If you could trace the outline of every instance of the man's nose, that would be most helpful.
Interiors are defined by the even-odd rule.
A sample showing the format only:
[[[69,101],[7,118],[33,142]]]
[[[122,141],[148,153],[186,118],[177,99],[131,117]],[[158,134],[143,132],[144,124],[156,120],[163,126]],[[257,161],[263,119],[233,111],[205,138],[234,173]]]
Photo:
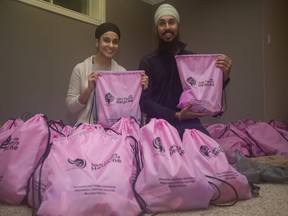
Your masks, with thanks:
[[[166,22],[165,25],[165,29],[169,29],[170,27],[169,22]]]

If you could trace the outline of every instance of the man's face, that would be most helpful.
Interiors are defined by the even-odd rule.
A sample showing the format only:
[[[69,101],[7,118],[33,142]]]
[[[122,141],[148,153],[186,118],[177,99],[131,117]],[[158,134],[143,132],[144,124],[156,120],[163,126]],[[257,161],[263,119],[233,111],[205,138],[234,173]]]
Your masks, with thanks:
[[[159,38],[166,42],[170,42],[177,38],[179,34],[179,30],[180,26],[174,16],[169,15],[165,15],[161,17],[160,17],[155,28]]]

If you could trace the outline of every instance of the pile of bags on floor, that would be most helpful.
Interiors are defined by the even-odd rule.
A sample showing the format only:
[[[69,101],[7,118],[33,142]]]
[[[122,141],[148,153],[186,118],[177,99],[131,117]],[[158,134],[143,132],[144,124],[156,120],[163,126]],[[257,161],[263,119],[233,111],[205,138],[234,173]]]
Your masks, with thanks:
[[[253,196],[251,187],[246,177],[229,164],[223,149],[214,139],[194,129],[186,130],[181,140],[176,129],[163,119],[153,119],[141,128],[135,119],[123,117],[109,128],[105,128],[98,124],[83,124],[73,127],[64,124],[59,120],[49,120],[44,114],[37,114],[26,120],[18,119],[9,119],[0,129],[0,194],[0,201],[13,205],[26,204],[32,208],[35,215],[65,215],[74,216],[117,215],[130,216],[152,213],[195,210],[207,208],[211,205],[227,206],[235,204],[239,200],[247,200]]]
[[[236,159],[236,155],[235,150],[239,150],[243,155],[251,158],[255,157],[271,155],[280,155],[284,157],[288,158],[288,126],[280,121],[276,121],[272,120],[269,122],[261,122],[263,121],[256,122],[250,119],[243,121],[239,120],[239,121],[235,123],[231,122],[227,124],[213,124],[205,126],[212,138],[214,138],[221,146],[224,150],[228,160],[230,164],[235,163]]]
[[[228,161],[234,167],[242,174],[246,176],[250,182],[254,183],[271,182],[288,182],[288,126],[283,122],[272,120],[268,122],[264,122],[260,121],[256,122],[250,119],[243,121],[240,120],[235,123],[231,122],[227,124],[217,124],[205,125],[212,138],[217,141],[224,151]]]

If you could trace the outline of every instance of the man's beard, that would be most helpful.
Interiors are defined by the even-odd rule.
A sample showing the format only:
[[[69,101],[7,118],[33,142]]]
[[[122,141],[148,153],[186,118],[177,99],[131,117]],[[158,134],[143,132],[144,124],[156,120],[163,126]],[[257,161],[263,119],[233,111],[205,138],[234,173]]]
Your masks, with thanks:
[[[174,55],[178,52],[179,46],[179,36],[177,36],[177,37],[173,39],[174,40],[168,42],[166,41],[165,41],[159,37],[159,42],[158,46],[160,54],[165,55],[170,54]]]

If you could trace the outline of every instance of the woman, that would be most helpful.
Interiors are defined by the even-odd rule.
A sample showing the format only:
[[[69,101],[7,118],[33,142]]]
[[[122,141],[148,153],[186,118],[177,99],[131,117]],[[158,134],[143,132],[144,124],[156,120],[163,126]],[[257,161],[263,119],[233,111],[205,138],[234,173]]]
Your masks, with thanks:
[[[71,77],[66,99],[66,103],[68,107],[68,111],[73,114],[78,114],[76,125],[80,123],[94,123],[97,118],[96,112],[92,110],[95,105],[93,107],[93,93],[95,88],[95,84],[98,77],[102,75],[96,72],[100,70],[115,71],[126,71],[126,69],[117,63],[113,58],[117,51],[119,47],[120,35],[121,37],[120,31],[117,25],[107,22],[102,24],[97,27],[95,32],[96,46],[97,50],[95,55],[89,57],[81,63],[77,64],[73,70]],[[145,90],[148,86],[148,78],[143,72],[141,80],[141,84]]]

